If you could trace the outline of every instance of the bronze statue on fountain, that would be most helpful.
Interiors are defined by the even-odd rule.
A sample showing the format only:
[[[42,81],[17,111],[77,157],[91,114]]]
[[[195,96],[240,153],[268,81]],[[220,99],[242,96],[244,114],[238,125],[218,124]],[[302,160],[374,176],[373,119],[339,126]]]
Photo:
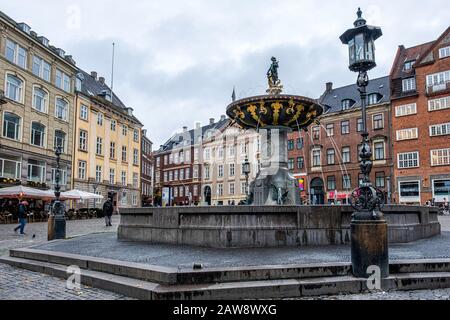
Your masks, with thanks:
[[[261,135],[261,168],[254,181],[251,182],[249,195],[247,199],[247,204],[260,205],[301,205],[298,183],[288,168],[287,136],[289,132],[305,129],[318,117],[322,114],[324,109],[317,100],[295,95],[282,94],[283,86],[278,76],[279,62],[272,56],[272,63],[267,73],[268,83],[267,95],[254,96],[245,98],[232,102],[227,108],[227,115],[237,123],[242,129],[256,129]]]

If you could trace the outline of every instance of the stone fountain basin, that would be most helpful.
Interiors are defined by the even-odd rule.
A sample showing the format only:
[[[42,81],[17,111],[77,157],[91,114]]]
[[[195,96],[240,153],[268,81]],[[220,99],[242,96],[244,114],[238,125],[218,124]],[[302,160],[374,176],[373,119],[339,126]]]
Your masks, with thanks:
[[[156,243],[187,245],[221,248],[271,247],[290,246],[302,246],[350,244],[350,223],[353,210],[350,206],[333,206],[230,206],[196,207],[138,208],[121,209],[121,218],[118,230],[118,239]],[[390,243],[405,243],[431,237],[440,234],[441,228],[438,218],[438,209],[433,207],[394,205],[384,206],[383,211],[388,224],[388,235]]]
[[[278,95],[263,95],[250,97],[238,100],[230,104],[227,108],[227,114],[230,118],[235,120],[237,124],[244,128],[263,128],[267,126],[283,126],[288,127],[296,131],[300,128],[304,128],[308,126],[319,116],[323,113],[324,109],[316,100],[301,96],[280,94]]]

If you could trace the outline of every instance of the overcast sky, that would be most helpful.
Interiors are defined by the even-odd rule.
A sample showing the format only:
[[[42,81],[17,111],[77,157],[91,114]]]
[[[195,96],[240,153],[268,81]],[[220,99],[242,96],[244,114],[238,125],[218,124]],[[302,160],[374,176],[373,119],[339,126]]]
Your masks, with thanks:
[[[116,57],[114,90],[124,103],[135,110],[135,114],[144,124],[156,148],[186,124],[191,129],[196,121],[206,124],[211,117],[218,119],[231,101],[232,87],[236,86],[237,98],[264,93],[266,88],[266,72],[270,64],[270,56],[276,56],[280,63],[279,76],[285,85],[285,92],[317,98],[324,91],[325,82],[332,81],[335,87],[355,83],[356,75],[347,69],[347,48],[340,43],[339,37],[355,20],[357,7],[361,6],[363,16],[370,24],[380,26],[384,34],[377,42],[377,67],[368,75],[373,78],[388,75],[398,45],[411,46],[436,39],[450,24],[450,0],[409,1],[389,0],[364,1],[344,0],[335,1],[301,0],[144,0],[80,0],[76,1],[56,0],[30,0],[12,1],[0,0],[0,9],[18,22],[25,22],[40,35],[46,36],[54,46],[62,48],[76,60],[78,66],[88,72],[95,70],[110,83],[112,42],[116,42]]]

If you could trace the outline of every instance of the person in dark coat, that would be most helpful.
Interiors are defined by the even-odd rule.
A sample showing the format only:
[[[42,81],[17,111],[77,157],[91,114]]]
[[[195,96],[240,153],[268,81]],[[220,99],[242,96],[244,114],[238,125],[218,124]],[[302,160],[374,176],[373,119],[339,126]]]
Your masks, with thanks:
[[[103,212],[105,216],[105,222],[107,227],[110,226],[112,226],[111,220],[113,212],[113,207],[112,202],[110,198],[109,197],[105,203],[104,202],[103,208]]]
[[[26,205],[28,205],[29,204],[25,201],[21,201],[23,202],[20,202],[18,208],[18,212],[19,226],[17,226],[13,231],[17,233],[18,230],[20,230],[20,235],[27,235],[24,233],[24,229],[26,224],[27,213],[27,209]]]

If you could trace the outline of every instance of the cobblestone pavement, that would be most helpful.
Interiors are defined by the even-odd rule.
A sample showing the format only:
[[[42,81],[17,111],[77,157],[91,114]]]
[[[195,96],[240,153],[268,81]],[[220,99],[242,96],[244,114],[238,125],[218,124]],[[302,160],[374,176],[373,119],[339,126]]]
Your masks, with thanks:
[[[380,292],[367,293],[361,294],[338,295],[328,296],[308,297],[292,300],[450,300],[450,289],[437,289],[433,290],[426,290],[404,291]]]

